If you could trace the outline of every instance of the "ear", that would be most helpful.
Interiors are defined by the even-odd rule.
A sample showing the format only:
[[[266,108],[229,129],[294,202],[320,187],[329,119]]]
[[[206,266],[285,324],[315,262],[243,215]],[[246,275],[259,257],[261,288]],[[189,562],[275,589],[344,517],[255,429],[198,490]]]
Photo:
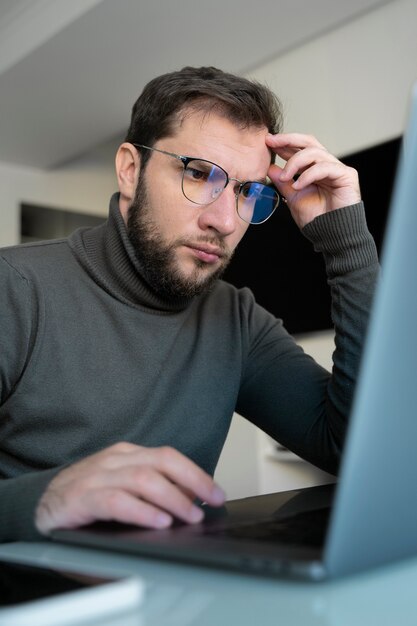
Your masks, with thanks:
[[[125,142],[118,149],[115,160],[115,165],[118,184],[120,195],[119,207],[123,218],[126,222],[128,210],[134,198],[140,171],[140,159],[138,151],[132,144]]]

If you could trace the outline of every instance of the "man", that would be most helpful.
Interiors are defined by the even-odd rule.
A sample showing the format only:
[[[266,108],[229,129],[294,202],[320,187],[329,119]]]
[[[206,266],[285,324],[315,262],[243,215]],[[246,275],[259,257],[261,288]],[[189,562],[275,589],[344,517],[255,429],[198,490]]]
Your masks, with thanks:
[[[343,165],[312,137],[299,134],[281,134],[279,102],[267,88],[212,68],[187,68],[152,80],[134,106],[129,131],[115,158],[119,192],[111,198],[109,219],[104,226],[76,231],[69,239],[14,247],[1,251],[0,462],[1,539],[6,540],[39,538],[55,528],[80,526],[98,519],[110,519],[156,528],[168,527],[175,517],[191,524],[202,520],[196,498],[221,506],[226,496],[211,478],[235,410],[307,460],[333,473],[337,470],[377,269],[375,246],[366,227],[356,171]],[[332,295],[332,312],[337,335],[332,376],[301,351],[276,318],[257,305],[248,289],[238,290],[218,279],[250,224],[266,221],[279,203],[278,191],[286,201],[298,226],[324,256]],[[283,168],[274,164],[276,154],[286,162]]]

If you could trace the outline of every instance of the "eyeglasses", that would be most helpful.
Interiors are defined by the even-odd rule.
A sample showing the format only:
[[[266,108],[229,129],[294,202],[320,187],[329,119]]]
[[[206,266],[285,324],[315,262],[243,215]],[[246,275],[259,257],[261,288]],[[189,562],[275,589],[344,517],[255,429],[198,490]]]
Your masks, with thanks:
[[[234,181],[240,184],[235,191],[237,213],[241,219],[250,224],[260,224],[266,221],[274,212],[280,201],[280,196],[274,187],[259,182],[251,181],[243,182],[235,178],[229,177],[228,173],[221,167],[210,161],[193,157],[188,157],[139,144],[132,144],[136,147],[158,152],[172,157],[181,161],[184,167],[182,177],[182,192],[187,199],[198,205],[209,205],[217,200],[230,181]]]

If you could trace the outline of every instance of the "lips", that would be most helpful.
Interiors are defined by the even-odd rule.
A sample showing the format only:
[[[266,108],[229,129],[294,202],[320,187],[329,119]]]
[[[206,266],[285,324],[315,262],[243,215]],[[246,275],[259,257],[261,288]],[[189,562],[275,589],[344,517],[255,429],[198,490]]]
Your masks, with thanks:
[[[221,259],[225,255],[223,250],[220,247],[204,243],[198,243],[196,244],[188,244],[188,248],[193,252],[196,257],[203,261],[207,263],[214,263]]]

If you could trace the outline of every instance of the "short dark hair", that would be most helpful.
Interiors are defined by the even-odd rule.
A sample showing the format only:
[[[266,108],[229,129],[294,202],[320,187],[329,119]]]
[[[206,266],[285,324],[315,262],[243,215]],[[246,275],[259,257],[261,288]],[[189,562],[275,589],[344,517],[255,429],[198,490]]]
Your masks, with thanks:
[[[213,67],[184,67],[183,69],[156,77],[147,84],[132,108],[131,122],[125,140],[131,143],[138,143],[152,147],[157,140],[172,135],[176,126],[181,120],[181,114],[190,111],[214,111],[242,128],[255,127],[266,127],[270,133],[280,132],[282,124],[282,110],[280,101],[269,88],[256,81],[234,75]],[[145,166],[150,151],[142,151],[142,166]]]

